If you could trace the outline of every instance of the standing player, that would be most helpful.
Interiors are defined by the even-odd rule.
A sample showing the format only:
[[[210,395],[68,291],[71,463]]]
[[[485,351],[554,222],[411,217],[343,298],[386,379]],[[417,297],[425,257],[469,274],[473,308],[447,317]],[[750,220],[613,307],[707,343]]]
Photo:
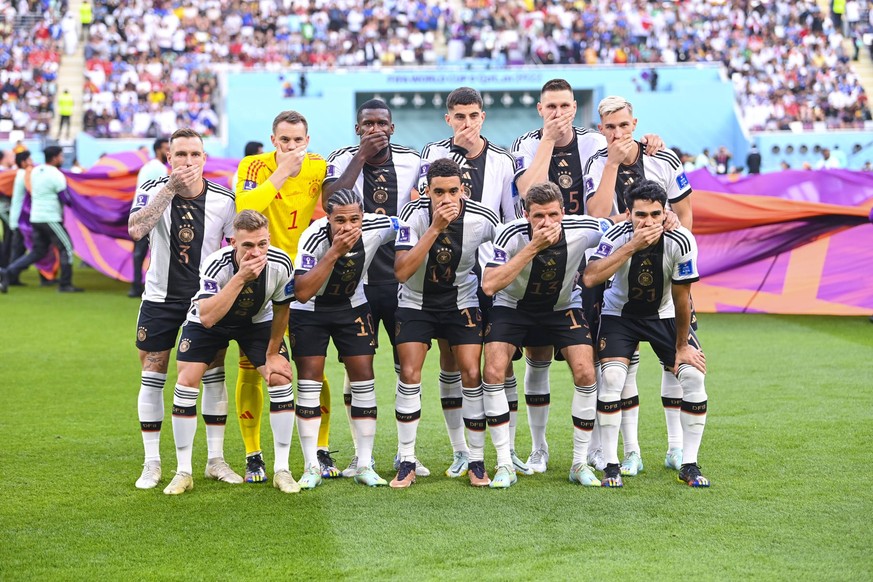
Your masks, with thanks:
[[[360,138],[360,144],[339,149],[330,154],[323,192],[323,203],[339,189],[352,189],[363,201],[365,212],[397,216],[400,210],[410,201],[419,177],[420,155],[414,150],[390,142],[394,127],[390,110],[383,100],[373,99],[362,104],[358,110],[355,132]],[[394,274],[394,244],[389,244],[380,248],[366,275],[364,289],[374,322],[374,332],[378,341],[380,321],[388,333],[391,342],[396,371],[398,367],[398,359],[394,349],[395,315],[397,308],[397,280]],[[347,378],[344,387],[344,396],[348,412],[350,413],[351,386]],[[359,459],[353,458],[344,475],[349,477],[354,476]],[[419,476],[429,476],[429,470],[419,463],[416,470]],[[323,417],[322,426],[329,422]]]
[[[19,225],[24,202],[26,198],[31,171],[34,166],[31,154],[27,149],[15,154],[15,163],[18,169],[13,183],[13,190],[10,203],[10,210],[9,223],[11,231],[10,235],[9,264],[25,254],[24,238]],[[10,278],[9,285],[14,286],[24,286],[18,278]],[[0,287],[4,283],[0,279]]]
[[[232,223],[235,212],[233,192],[202,177],[206,159],[202,139],[194,130],[184,128],[176,131],[170,138],[170,175],[145,183],[136,191],[129,220],[129,233],[134,242],[149,236],[152,253],[138,318],[136,344],[142,366],[138,411],[145,451],[144,469],[135,486],[141,489],[154,488],[161,479],[160,434],[164,413],[163,389],[166,382],[170,352],[198,286],[201,261],[222,246],[224,239],[232,234]],[[204,377],[203,417],[207,427],[208,457],[206,476],[230,483],[241,483],[243,479],[231,469],[223,459],[223,441],[227,410],[227,392],[224,380],[223,353],[219,353]]]
[[[322,479],[316,452],[316,437],[321,418],[319,401],[328,343],[332,339],[347,372],[351,389],[350,411],[358,464],[354,477],[356,482],[372,486],[388,485],[371,467],[377,415],[373,359],[375,352],[374,327],[361,280],[381,246],[395,241],[395,219],[382,215],[364,213],[362,200],[351,190],[343,189],[332,194],[326,204],[327,217],[315,221],[302,235],[298,252],[299,261],[295,275],[295,300],[291,306],[294,315],[290,323],[291,350],[298,374],[297,425],[304,456],[304,472],[299,482],[302,488],[313,489]]]
[[[192,301],[177,349],[178,377],[173,400],[173,428],[178,466],[175,477],[163,491],[171,496],[193,489],[192,466],[193,443],[196,430],[196,402],[200,380],[217,354],[225,351],[230,340],[235,340],[267,382],[270,399],[270,418],[275,450],[273,485],[285,493],[294,493],[300,490],[289,469],[288,460],[293,429],[293,409],[292,374],[283,340],[288,323],[289,304],[293,296],[293,266],[288,254],[270,245],[267,219],[256,211],[246,210],[234,218],[231,246],[220,249],[205,259],[200,273],[199,290]]]
[[[395,273],[401,283],[395,340],[400,361],[400,375],[397,386],[396,411],[400,467],[391,487],[404,488],[415,482],[416,472],[415,442],[421,411],[421,372],[432,338],[446,337],[460,368],[462,385],[464,423],[468,431],[469,453],[468,475],[473,486],[485,486],[491,483],[485,470],[484,453],[486,415],[481,380],[482,325],[477,296],[478,279],[473,272],[477,250],[483,243],[492,242],[499,222],[496,214],[481,204],[463,197],[460,167],[449,158],[431,162],[427,177],[427,197],[409,203],[400,214],[402,224],[397,234]],[[510,461],[499,467],[493,487],[509,487],[515,474]],[[488,416],[494,442],[505,442],[508,457],[508,440],[497,435],[509,420],[507,416]]]
[[[600,221],[587,216],[565,216],[562,208],[563,198],[556,184],[545,182],[530,187],[524,200],[525,218],[510,222],[499,231],[494,244],[494,256],[485,270],[482,286],[484,292],[495,296],[485,337],[485,362],[484,385],[487,410],[496,415],[508,409],[502,390],[503,376],[515,350],[524,346],[551,346],[562,353],[571,370],[575,387],[571,410],[573,425],[573,462],[569,475],[570,481],[589,486],[601,485],[587,461],[588,445],[595,421],[596,385],[591,334],[582,312],[581,291],[577,284],[577,265],[582,261],[587,250],[596,246],[602,236]]]
[[[479,92],[469,87],[460,87],[449,94],[446,101],[448,111],[444,118],[454,132],[451,138],[427,144],[422,151],[422,168],[418,189],[423,192],[426,187],[426,175],[430,162],[442,158],[452,158],[461,168],[461,179],[465,196],[488,207],[500,216],[502,223],[516,219],[516,202],[513,196],[514,158],[505,150],[488,141],[480,132],[485,119],[484,102]],[[452,465],[445,471],[448,477],[460,477],[466,473],[469,453],[464,436],[464,428],[461,411],[461,378],[457,365],[445,340],[440,338],[440,398],[454,456]],[[527,474],[532,473],[515,454],[514,442],[518,400],[516,380],[510,365],[505,385],[510,409],[510,449],[513,463],[517,470]],[[479,301],[486,323],[490,297],[480,293]],[[481,269],[490,254],[490,248],[480,256],[476,272],[481,277]]]
[[[308,227],[316,204],[320,201],[322,181],[325,175],[326,163],[321,156],[307,152],[309,141],[308,124],[304,116],[295,111],[283,111],[273,120],[271,139],[275,151],[247,156],[240,163],[235,187],[237,210],[254,210],[268,217],[271,242],[294,259],[301,233]],[[240,427],[246,449],[246,482],[262,482],[267,480],[260,442],[260,433],[263,399],[261,376],[241,352],[240,366],[236,389],[236,401]],[[325,379],[325,394],[329,396],[329,389]]]
[[[156,180],[167,175],[167,167],[169,152],[169,140],[165,138],[157,138],[153,144],[154,158],[143,165],[138,172],[136,185],[139,190],[147,181]],[[142,276],[142,270],[145,259],[148,253],[149,243],[148,236],[134,242],[133,261],[133,279],[128,296],[132,298],[140,297],[143,291]]]
[[[619,487],[623,486],[617,451],[622,412],[620,401],[631,357],[640,341],[649,342],[663,364],[675,373],[682,388],[681,415],[684,459],[679,472],[679,480],[693,487],[709,487],[709,481],[701,473],[696,461],[706,420],[707,398],[704,383],[706,367],[703,352],[699,350],[690,327],[691,315],[690,286],[698,279],[696,242],[691,232],[682,227],[667,232],[663,227],[667,195],[663,187],[651,180],[640,180],[626,191],[626,220],[606,231],[582,278],[588,288],[614,278],[605,293],[599,336],[599,354],[602,368],[597,407],[607,465],[604,472],[603,487]]]
[[[691,231],[692,219],[691,187],[678,157],[670,150],[663,150],[651,155],[645,152],[643,144],[632,137],[637,124],[631,103],[621,97],[611,96],[602,100],[597,108],[602,121],[598,126],[609,145],[591,157],[586,165],[584,178],[587,212],[594,216],[622,218],[626,208],[624,200],[626,192],[637,182],[647,179],[654,181],[667,191],[668,208],[674,212],[682,226]],[[621,468],[622,474],[632,476],[644,469],[638,442],[638,425],[639,399],[636,378],[639,365],[638,349],[631,361],[621,398],[622,418],[621,430],[625,453]],[[668,444],[665,465],[678,470],[682,463],[680,408],[682,389],[672,371],[665,367],[662,377],[661,392],[667,426]]]

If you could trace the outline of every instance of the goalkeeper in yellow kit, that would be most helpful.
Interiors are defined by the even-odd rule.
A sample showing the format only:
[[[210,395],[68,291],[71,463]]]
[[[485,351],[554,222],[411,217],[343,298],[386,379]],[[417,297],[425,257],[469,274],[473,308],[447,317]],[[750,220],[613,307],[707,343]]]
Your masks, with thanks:
[[[273,120],[271,140],[276,151],[245,157],[240,163],[235,187],[237,211],[248,209],[259,211],[268,218],[271,243],[288,253],[296,263],[297,244],[301,234],[308,227],[316,205],[320,202],[322,183],[325,177],[326,163],[321,156],[306,152],[309,143],[308,124],[304,116],[294,111],[284,111]],[[245,480],[249,482],[265,482],[267,477],[260,445],[260,425],[263,405],[262,378],[246,357],[240,352],[240,366],[236,390],[236,405],[247,458]],[[318,439],[318,457],[324,477],[337,477],[339,473],[327,449],[329,432],[330,402],[329,386],[325,377],[321,395],[322,421]]]

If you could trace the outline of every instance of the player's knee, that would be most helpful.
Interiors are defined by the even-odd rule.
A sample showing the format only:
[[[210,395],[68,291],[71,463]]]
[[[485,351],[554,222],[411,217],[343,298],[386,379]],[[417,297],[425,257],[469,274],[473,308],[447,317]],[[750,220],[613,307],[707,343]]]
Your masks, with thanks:
[[[462,381],[462,385],[471,387],[478,386],[482,383],[482,377],[480,369],[478,366],[467,365],[462,367],[461,371]]]
[[[627,374],[627,366],[620,362],[607,362],[602,364],[601,369],[601,383],[600,392],[612,394],[618,399],[623,389]]]
[[[678,377],[682,390],[682,399],[689,402],[702,402],[708,399],[705,388],[705,375],[698,369],[690,365],[681,365],[679,371]]]

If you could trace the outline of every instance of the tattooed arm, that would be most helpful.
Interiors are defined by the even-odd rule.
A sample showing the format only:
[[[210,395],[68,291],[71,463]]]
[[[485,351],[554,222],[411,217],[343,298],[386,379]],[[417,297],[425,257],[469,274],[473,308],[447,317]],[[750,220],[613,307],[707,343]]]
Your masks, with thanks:
[[[154,196],[149,200],[148,204],[138,211],[132,213],[129,218],[128,227],[129,234],[134,241],[138,241],[148,235],[150,231],[154,228],[171,202],[176,192],[176,185],[172,177],[168,183]]]

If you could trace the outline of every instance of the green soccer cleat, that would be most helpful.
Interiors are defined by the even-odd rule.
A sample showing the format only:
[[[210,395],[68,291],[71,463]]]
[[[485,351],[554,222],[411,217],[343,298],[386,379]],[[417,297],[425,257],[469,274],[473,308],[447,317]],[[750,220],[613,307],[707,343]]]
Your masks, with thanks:
[[[177,472],[172,480],[163,492],[168,495],[179,495],[184,493],[193,489],[193,476],[189,473],[181,472]]]
[[[516,473],[520,473],[526,475],[533,475],[534,471],[524,462],[517,456],[516,452],[513,448],[510,452],[511,459]]]
[[[507,465],[503,465],[498,467],[494,477],[491,481],[489,487],[494,488],[508,488],[517,482],[517,476],[514,467]]]
[[[575,483],[585,486],[597,487],[601,487],[601,481],[597,479],[592,467],[586,464],[578,463],[572,466],[569,475],[569,481]]]
[[[640,454],[636,452],[629,452],[626,456],[620,467],[621,474],[624,476],[634,476],[643,471],[644,467]]]
[[[371,467],[360,467],[357,471],[354,477],[355,482],[371,487],[384,486],[388,485],[387,481],[379,476]]]
[[[464,451],[456,451],[453,455],[453,461],[449,468],[445,472],[446,476],[453,478],[461,477],[467,474],[469,461],[468,453]]]
[[[683,450],[680,448],[670,448],[666,454],[664,463],[665,467],[669,469],[680,470],[682,465],[683,454]]]
[[[320,466],[314,465],[305,470],[298,481],[299,486],[303,490],[312,490],[322,483],[323,478],[321,473]]]

